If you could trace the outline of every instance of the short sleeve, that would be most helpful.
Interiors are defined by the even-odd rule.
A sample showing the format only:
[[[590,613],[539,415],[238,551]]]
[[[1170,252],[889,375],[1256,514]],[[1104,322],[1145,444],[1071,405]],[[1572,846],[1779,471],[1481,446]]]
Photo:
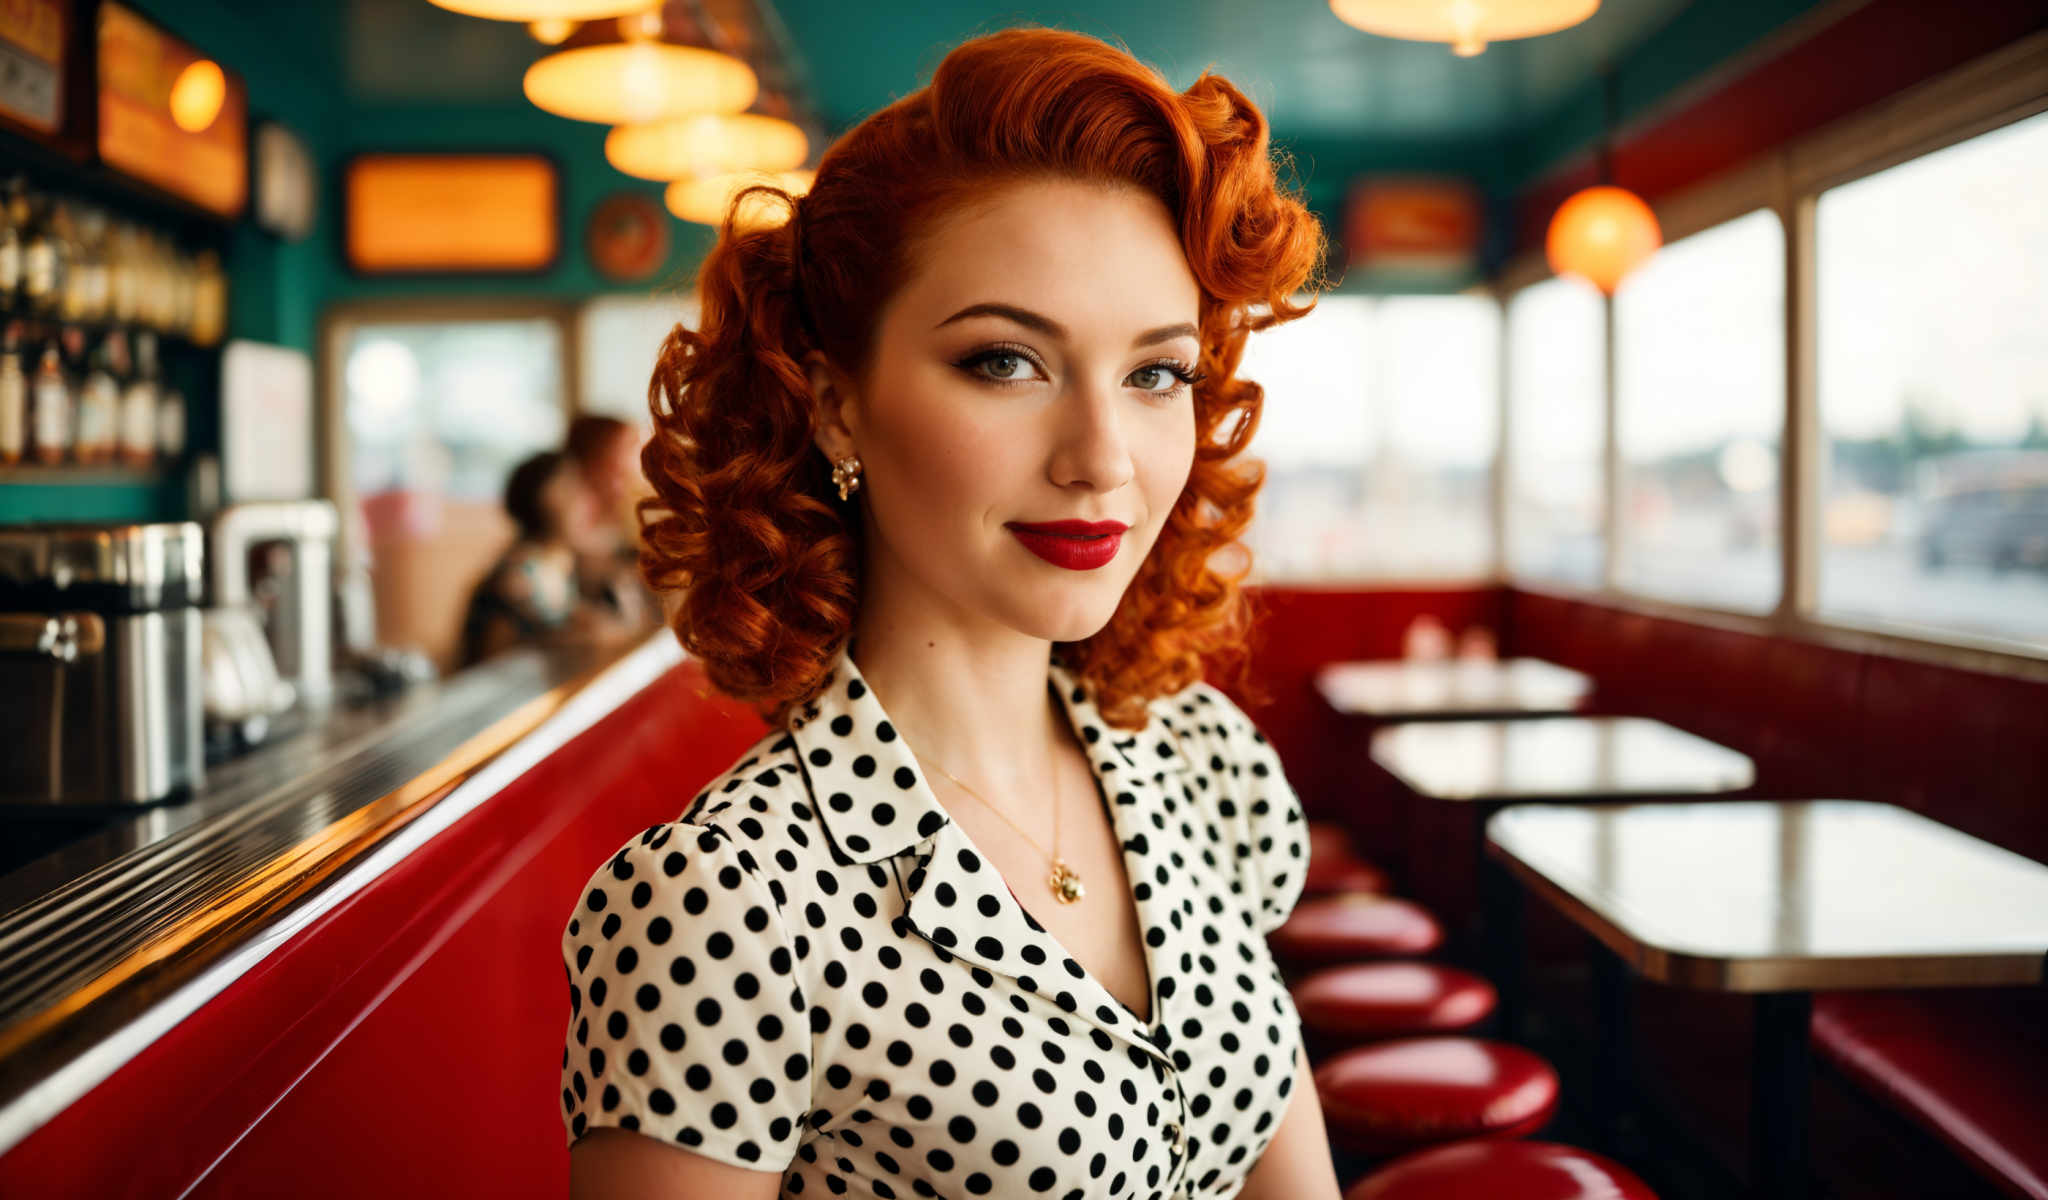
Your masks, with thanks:
[[[1209,711],[1220,730],[1225,777],[1220,783],[1221,795],[1229,800],[1242,839],[1236,848],[1241,886],[1257,932],[1266,935],[1288,919],[1305,886],[1308,844],[1304,814],[1297,795],[1286,776],[1276,750],[1255,723],[1223,692],[1203,683],[1210,699]]]
[[[809,1017],[796,973],[793,946],[770,889],[742,860],[751,859],[716,828],[678,821],[646,829],[618,851],[586,884],[560,942],[571,1002],[561,1074],[563,1115],[570,1147],[591,1128],[609,1126],[638,1131],[729,1164],[778,1171],[794,1159],[812,1101]]]

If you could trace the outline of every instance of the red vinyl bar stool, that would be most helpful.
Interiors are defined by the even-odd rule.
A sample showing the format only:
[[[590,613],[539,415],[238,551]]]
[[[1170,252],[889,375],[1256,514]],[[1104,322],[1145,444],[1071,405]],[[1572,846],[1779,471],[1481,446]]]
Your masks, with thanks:
[[[1637,1176],[1619,1163],[1585,1150],[1556,1143],[1533,1141],[1467,1141],[1420,1151],[1395,1160],[1344,1190],[1344,1200],[1497,1200],[1507,1196],[1519,1200],[1656,1200],[1656,1194]]]
[[[1441,925],[1425,908],[1404,899],[1356,891],[1299,900],[1287,920],[1268,935],[1268,947],[1285,972],[1360,960],[1420,956],[1436,951],[1445,939]]]
[[[1347,1050],[1316,1066],[1313,1075],[1330,1137],[1343,1150],[1365,1156],[1396,1155],[1442,1143],[1474,1139],[1516,1139],[1535,1133],[1551,1120],[1559,1100],[1559,1076],[1544,1058],[1524,1048],[1500,1041],[1458,1036],[1397,1039]]]
[[[1391,890],[1391,879],[1387,872],[1358,853],[1348,830],[1333,821],[1310,821],[1309,826],[1310,850],[1303,895],[1309,897],[1352,891],[1384,894]]]
[[[1291,993],[1302,1020],[1305,1042],[1312,1062],[1359,1044],[1395,1037],[1455,1033],[1472,1029],[1493,1014],[1499,998],[1495,987],[1484,978],[1456,967],[1427,962],[1395,961],[1347,964],[1314,970],[1292,986]]]

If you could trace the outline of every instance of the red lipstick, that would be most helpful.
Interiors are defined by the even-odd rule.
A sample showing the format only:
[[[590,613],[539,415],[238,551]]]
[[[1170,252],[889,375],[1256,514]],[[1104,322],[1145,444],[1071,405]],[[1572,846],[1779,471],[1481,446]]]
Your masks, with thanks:
[[[1129,526],[1115,521],[1092,522],[1071,520],[1041,523],[1010,523],[1007,527],[1026,548],[1046,561],[1070,570],[1091,570],[1104,566],[1114,558],[1120,545],[1121,535]]]

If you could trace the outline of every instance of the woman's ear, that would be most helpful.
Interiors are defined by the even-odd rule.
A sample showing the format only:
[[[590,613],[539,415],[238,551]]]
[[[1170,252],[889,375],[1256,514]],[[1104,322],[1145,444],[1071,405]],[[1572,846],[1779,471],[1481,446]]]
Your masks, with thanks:
[[[854,398],[850,386],[817,349],[805,355],[804,363],[811,387],[817,414],[814,430],[814,441],[830,460],[837,461],[855,453],[855,434],[849,418],[854,416]]]

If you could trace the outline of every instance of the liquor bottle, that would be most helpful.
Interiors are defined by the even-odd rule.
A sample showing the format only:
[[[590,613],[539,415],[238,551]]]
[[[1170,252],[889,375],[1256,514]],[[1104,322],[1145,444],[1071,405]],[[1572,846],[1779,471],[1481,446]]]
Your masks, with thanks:
[[[118,222],[112,231],[109,248],[110,302],[111,320],[122,325],[136,324],[140,311],[143,266],[142,259],[143,244],[140,231],[127,222]]]
[[[0,192],[0,320],[6,320],[17,311],[24,270],[24,232],[28,218],[28,207],[24,180],[18,176],[8,181],[4,192]]]
[[[22,235],[22,297],[24,309],[39,317],[54,318],[61,306],[65,267],[61,240],[54,229],[51,214],[52,200],[30,198],[27,209],[28,215]]]
[[[27,446],[28,398],[28,377],[22,360],[25,335],[24,323],[17,319],[8,319],[0,336],[0,465],[14,465],[22,462]]]
[[[126,354],[121,332],[116,329],[101,340],[85,368],[78,394],[75,437],[73,441],[75,461],[82,465],[103,465],[113,460],[116,446],[121,397],[117,374],[125,365]]]
[[[59,256],[65,267],[58,281],[57,313],[65,322],[80,323],[90,319],[94,273],[87,259],[82,226],[83,214],[76,204],[68,201],[53,201],[50,227],[57,244]]]
[[[30,454],[34,461],[44,465],[60,465],[70,456],[71,448],[73,395],[63,365],[58,339],[52,334],[43,342],[37,367],[30,385]]]
[[[224,335],[227,316],[227,279],[218,253],[210,249],[199,252],[193,263],[194,271],[193,305],[188,335],[195,344],[209,347],[218,344]]]
[[[122,462],[132,466],[145,466],[153,461],[156,453],[159,391],[159,367],[156,335],[146,330],[135,334],[134,369],[122,397],[119,442],[119,452]]]
[[[161,389],[156,426],[157,436],[157,452],[160,461],[175,462],[184,454],[186,439],[186,405],[181,391],[177,387],[165,385]]]
[[[75,292],[79,320],[95,324],[108,320],[111,308],[111,285],[108,255],[108,217],[104,211],[96,208],[79,208],[75,215],[73,226],[76,235],[72,245],[73,256],[71,270],[76,282],[67,285],[67,292]]]

